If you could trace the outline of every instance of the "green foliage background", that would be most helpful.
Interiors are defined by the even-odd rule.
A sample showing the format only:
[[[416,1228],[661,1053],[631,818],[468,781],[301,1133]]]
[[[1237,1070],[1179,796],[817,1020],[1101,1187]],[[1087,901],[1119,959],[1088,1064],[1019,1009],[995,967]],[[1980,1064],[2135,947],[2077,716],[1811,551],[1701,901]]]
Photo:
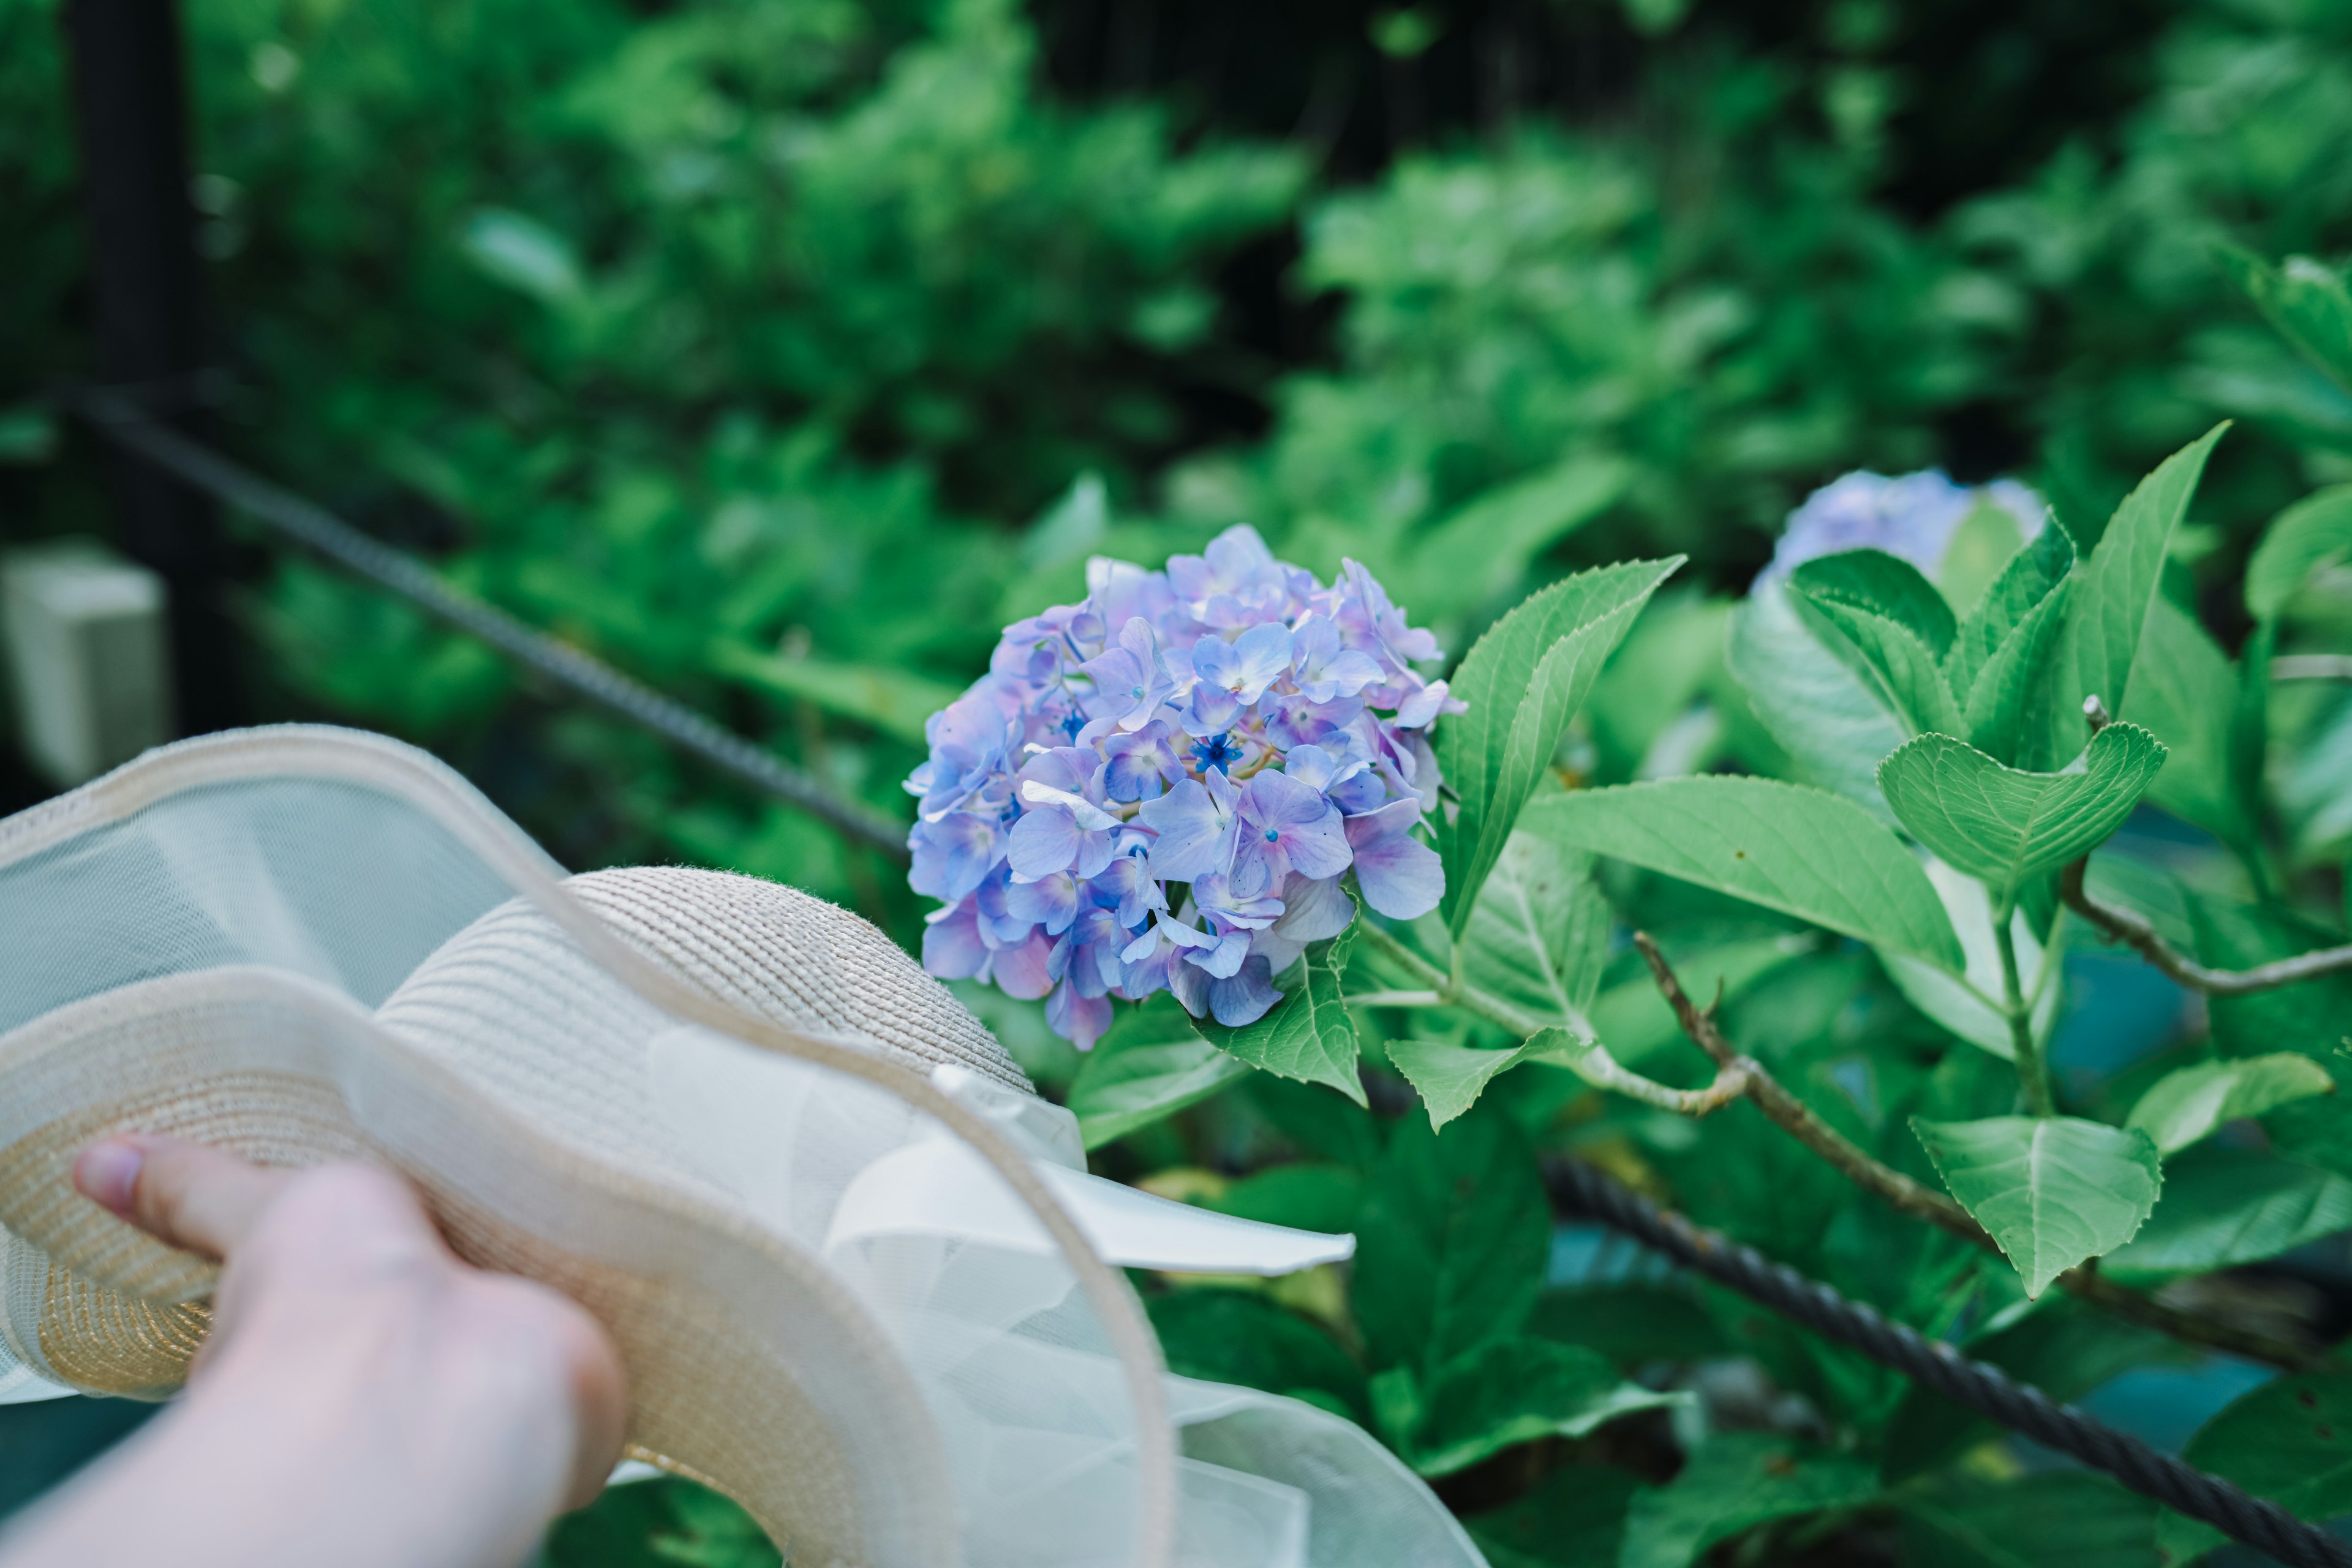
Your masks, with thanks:
[[[2168,543],[2157,612],[2171,662],[2134,712],[2173,748],[2152,797],[2188,844],[2133,885],[2209,963],[2250,963],[2342,936],[2340,862],[2352,839],[2352,707],[2326,682],[2282,685],[2249,742],[2231,738],[2247,554],[2273,514],[2352,473],[2352,395],[2268,327],[2234,281],[2221,247],[2342,262],[2352,248],[2352,8],[2336,0],[2189,0],[2110,9],[1551,0],[1538,7],[1161,7],[1159,73],[1103,7],[1003,0],[189,0],[201,226],[233,447],[465,585],[761,739],[850,794],[898,813],[925,716],[976,673],[1003,621],[1079,594],[1090,553],[1156,562],[1240,518],[1319,574],[1358,557],[1455,651],[1528,591],[1586,564],[1681,552],[1693,558],[1618,650],[1561,749],[1554,782],[1600,785],[1718,768],[1802,776],[1724,665],[1725,624],[1792,505],[1850,468],[2026,478],[2086,553],[2137,479],[2225,416],[2240,420]],[[1834,1547],[1923,1563],[2154,1562],[2154,1515],[2081,1475],[2014,1481],[1990,1434],[1860,1359],[1703,1290],[1643,1278],[1547,1287],[1537,1151],[1575,1147],[1792,1264],[2007,1364],[2065,1396],[2177,1349],[2069,1306],[2004,1317],[1983,1258],[1862,1198],[1742,1107],[1700,1126],[1585,1094],[1566,1072],[1519,1072],[1444,1135],[1301,1084],[1212,1071],[1182,1114],[1123,1126],[1103,1168],[1235,1212],[1368,1231],[1356,1301],[1325,1273],[1261,1289],[1168,1289],[1152,1305],[1178,1367],[1317,1398],[1436,1468],[1497,1564],[1773,1560]],[[238,599],[257,715],[327,717],[400,732],[455,759],[571,865],[687,859],[791,879],[913,936],[919,910],[887,861],[517,679],[489,654],[356,585],[246,541]],[[1694,981],[1725,982],[1727,1029],[1862,1142],[1924,1182],[1937,1173],[1905,1126],[2005,1113],[2008,1073],[1851,947],[1812,945],[1794,921],[1616,861],[1601,864],[1596,921],[1661,931]],[[89,365],[83,261],[54,0],[0,0],[0,389],[26,396]],[[1601,1399],[1621,1375],[1749,1361],[1808,1415],[1699,1427],[1661,1411],[1484,1448],[1435,1399],[1434,1307],[1363,1306],[1364,1279],[1427,1270],[1457,1269],[1487,1379]],[[663,1482],[559,1530],[550,1562],[772,1562],[721,1506]],[[2327,1041],[2326,998],[2226,1002],[2142,1058],[2065,1079],[2072,1106],[2116,1121],[2167,1068]],[[12,534],[105,528],[93,455],[26,404],[0,421],[0,496]],[[1680,1037],[1622,945],[1586,1000],[1621,1061],[1672,1079]],[[2332,1099],[2272,1111],[2265,1135],[2313,1172],[2347,1172]],[[1081,1070],[1028,1009],[971,998],[1055,1093]],[[1554,47],[1549,92],[1470,91],[1498,38]],[[2305,597],[2278,650],[2334,651],[2344,605]],[[1471,1221],[1414,1207],[1445,1184],[1483,1194]],[[1492,1045],[1470,1025],[1431,1047]]]

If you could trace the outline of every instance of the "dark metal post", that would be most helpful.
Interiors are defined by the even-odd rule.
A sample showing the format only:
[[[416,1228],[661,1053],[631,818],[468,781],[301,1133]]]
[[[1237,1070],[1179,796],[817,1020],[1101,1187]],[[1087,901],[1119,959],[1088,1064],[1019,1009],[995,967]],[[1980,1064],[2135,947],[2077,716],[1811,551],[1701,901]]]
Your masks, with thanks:
[[[190,185],[184,54],[176,0],[69,0],[64,9],[89,242],[100,380],[129,387],[156,386],[159,411],[182,410],[175,423],[200,435],[185,414],[194,375],[204,364],[200,278]],[[182,732],[201,732],[238,723],[243,714],[234,635],[222,604],[224,550],[218,518],[211,501],[149,465],[119,458],[110,464],[110,483],[123,549],[163,576],[170,591],[173,672]]]

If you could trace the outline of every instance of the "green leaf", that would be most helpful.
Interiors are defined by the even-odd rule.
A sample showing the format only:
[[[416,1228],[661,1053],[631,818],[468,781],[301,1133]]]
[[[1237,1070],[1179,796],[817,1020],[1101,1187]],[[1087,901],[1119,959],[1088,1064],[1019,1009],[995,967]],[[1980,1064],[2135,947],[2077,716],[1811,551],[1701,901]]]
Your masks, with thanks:
[[[1828,627],[1827,642],[1860,676],[1899,722],[1905,734],[1955,731],[1961,726],[1958,710],[1936,651],[1903,624],[1858,606],[1833,600],[1808,602],[1807,613]]]
[[[1328,1233],[1351,1231],[1363,1199],[1366,1182],[1361,1173],[1347,1165],[1318,1162],[1301,1162],[1276,1165],[1230,1184],[1220,1195],[1202,1200],[1205,1207],[1240,1218]]]
[[[573,306],[585,298],[585,279],[575,251],[569,240],[535,218],[507,209],[485,206],[468,216],[459,241],[467,258],[487,276],[552,306]]]
[[[2341,276],[2310,257],[2292,256],[2277,268],[2242,250],[2229,253],[2238,281],[2273,327],[2348,391],[2352,391],[2352,298]]]
[[[2064,580],[2039,600],[1976,671],[1961,697],[1962,725],[1970,742],[2003,763],[2015,761],[2027,720],[2073,595],[2074,583]],[[2055,535],[2061,531],[2053,527],[2044,531]]]
[[[2038,1297],[2059,1274],[2088,1258],[2104,1255],[2131,1239],[2154,1207],[2163,1180],[2155,1144],[2138,1129],[2119,1130],[2080,1119],[2003,1116],[1966,1122],[1933,1122],[1914,1118],[1912,1125],[1953,1196],[1979,1222],[2018,1269],[2030,1297]]]
[[[1984,884],[1931,855],[1924,868],[1964,952],[1964,966],[1957,973],[1883,947],[1876,950],[1881,963],[1908,1001],[1945,1028],[2005,1061],[2013,1058],[2014,1044],[2005,1015],[1994,1001],[2003,991],[2002,967],[1995,940],[1990,897]],[[2022,990],[2032,1003],[2031,1026],[2036,1040],[2046,1044],[2055,1025],[2063,992],[2063,953],[2043,946],[2029,911],[2021,906],[2011,916],[2011,937]],[[2062,948],[2068,926],[2056,926],[2053,941]]]
[[[1465,975],[1477,987],[1548,1023],[1589,1032],[1586,1017],[1604,967],[1611,911],[1591,877],[1591,858],[1540,835],[1521,831],[1513,833],[1475,902],[1464,942]]]
[[[2163,772],[2149,788],[2148,798],[2155,804],[2233,844],[2243,844],[2253,831],[2257,804],[2247,797],[2232,769],[2239,679],[2229,658],[2193,617],[2160,595],[2151,608],[2147,631],[2132,670],[2131,697],[2119,716],[2148,729],[2170,753]]]
[[[958,689],[906,670],[886,667],[782,657],[724,639],[710,645],[709,658],[711,670],[778,696],[810,702],[818,708],[919,746],[925,744],[925,726],[929,717],[958,699]]]
[[[1880,1488],[1872,1468],[1855,1460],[1820,1454],[1789,1437],[1757,1433],[1722,1433],[1698,1446],[1672,1483],[1634,1494],[1616,1568],[1687,1568],[1713,1546],[1757,1525],[1833,1509],[1859,1507],[1874,1500]]]
[[[1480,1048],[1437,1041],[1391,1040],[1386,1047],[1391,1061],[1421,1095],[1433,1131],[1468,1111],[1494,1078],[1524,1062],[1547,1060],[1564,1067],[1592,1042],[1590,1036],[1575,1036],[1555,1026],[1541,1031],[1517,1048],[1506,1050]]]
[[[2161,1153],[2168,1154],[2199,1142],[2232,1119],[2255,1116],[2293,1100],[2333,1092],[2334,1083],[2323,1067],[2307,1058],[2294,1053],[2274,1053],[2263,1056],[2210,1060],[2172,1071],[2143,1093],[2126,1119],[2126,1125],[2147,1131]]]
[[[1790,586],[1816,605],[1844,605],[1900,625],[1941,661],[1950,647],[1957,629],[1955,616],[1940,592],[1911,563],[1883,550],[1866,547],[1820,557],[1801,563],[1790,576]]]
[[[1503,1508],[1468,1516],[1463,1521],[1493,1568],[1611,1568],[1617,1561],[1628,1501],[1642,1483],[1633,1472],[1607,1466],[1577,1464],[1559,1467],[1546,1474],[1531,1489]]]
[[[1531,1148],[1510,1117],[1483,1107],[1450,1125],[1442,1137],[1417,1118],[1397,1123],[1358,1223],[1359,1246],[1351,1276],[1351,1301],[1374,1365],[1441,1365],[1485,1343],[1518,1333],[1541,1288],[1550,1244],[1550,1215]]]
[[[680,1477],[666,1476],[607,1488],[587,1507],[558,1518],[550,1527],[534,1568],[780,1568],[781,1552],[747,1512],[727,1498]]]
[[[1982,669],[2067,577],[2076,561],[2073,543],[2063,529],[2046,524],[2038,535],[2017,549],[1959,623],[1946,659],[1948,675],[1956,692],[1970,691]]]
[[[2082,707],[2087,695],[2100,696],[2110,712],[2121,712],[2127,697],[2130,672],[2176,528],[2185,513],[2210,452],[2227,428],[2225,423],[2166,460],[2123,500],[2088,560],[2077,569],[2078,585],[2053,647],[2019,750],[2020,762],[2033,768],[2053,768],[2077,754],[2085,734]]]
[[[1759,721],[1781,748],[1803,780],[1854,801],[1885,821],[1893,821],[1874,784],[1875,763],[1907,737],[1871,689],[1829,648],[1796,608],[1797,596],[1776,583],[1759,584],[1733,611],[1727,638],[1727,665]]]
[[[2055,773],[2028,773],[2008,767],[1964,742],[1937,733],[1921,736],[1887,757],[1879,769],[1879,785],[1906,829],[1931,852],[1989,887],[1997,918],[2008,913],[2026,882],[2088,853],[2119,826],[2164,763],[2166,751],[2147,731],[2131,724],[2113,723],[2092,739],[2084,752],[2083,771]]]
[[[1412,584],[1416,618],[1425,622],[1474,607],[1517,586],[1531,562],[1564,536],[1609,509],[1622,494],[1634,474],[1632,465],[1614,456],[1577,454],[1527,477],[1482,490],[1473,500],[1432,526],[1412,549],[1406,579]]]
[[[1619,1064],[1637,1069],[1646,1058],[1669,1050],[1688,1049],[1679,1022],[1645,967],[1631,977],[1607,988],[1596,997],[1591,1010],[1591,1029]],[[1808,938],[1791,935],[1738,942],[1691,952],[1673,951],[1675,968],[1690,995],[1735,1001],[1767,975],[1799,958],[1809,947]]]
[[[1203,1039],[1172,994],[1162,992],[1121,1016],[1092,1051],[1084,1057],[1069,1092],[1067,1107],[1077,1118],[1087,1148],[1099,1147],[1204,1100],[1248,1072],[1245,1064]]]
[[[1822,791],[1755,777],[1699,776],[1567,794],[1537,801],[1525,815],[1526,828],[1575,847],[1623,859],[1956,971],[1963,963],[1962,949],[1920,864],[1893,834],[1857,805]]]
[[[1904,1523],[1902,1562],[1909,1568],[2147,1568],[2156,1561],[2156,1504],[2101,1474],[2059,1469],[1998,1481],[1960,1475],[1940,1477],[1930,1488],[1900,1493]]]
[[[2352,1180],[2261,1151],[2204,1147],[2166,1163],[2163,1196],[2147,1223],[2131,1243],[2108,1255],[2101,1268],[2119,1279],[2158,1280],[2181,1273],[2202,1272],[2264,1260],[2352,1225]]]
[[[1548,1289],[1539,1300],[1528,1325],[1530,1332],[1599,1352],[1619,1363],[1633,1365],[1660,1361],[1695,1362],[1731,1354],[1734,1347],[1722,1328],[1687,1285],[1622,1282]]]
[[[1186,1288],[1147,1298],[1146,1305],[1171,1373],[1296,1397],[1320,1394],[1352,1413],[1360,1423],[1369,1420],[1370,1405],[1364,1374],[1337,1341],[1317,1325],[1257,1291],[1213,1288]]]
[[[2352,483],[2322,489],[2280,512],[2267,529],[2246,564],[2243,594],[2248,609],[2257,621],[2274,621],[2287,609],[2311,575],[2352,558]]]
[[[1408,1460],[1418,1473],[1433,1479],[1457,1472],[1508,1447],[1549,1436],[1580,1437],[1626,1414],[1688,1403],[1688,1394],[1655,1392],[1624,1381],[1610,1360],[1593,1352],[1539,1338],[1518,1336],[1480,1346],[1444,1366],[1432,1383],[1422,1425],[1412,1439]]]
[[[1360,1045],[1342,997],[1342,980],[1357,928],[1353,922],[1331,942],[1315,944],[1275,984],[1285,998],[1254,1023],[1234,1029],[1205,1017],[1192,1021],[1202,1038],[1241,1061],[1293,1080],[1328,1085],[1361,1105],[1368,1103],[1357,1069]]]
[[[1539,592],[1507,614],[1473,646],[1452,678],[1452,693],[1469,706],[1436,727],[1436,746],[1444,778],[1459,797],[1459,809],[1451,820],[1441,819],[1438,837],[1445,871],[1444,911],[1450,931],[1462,933],[1479,892],[1570,717],[1657,585],[1683,563],[1679,556],[1658,562],[1638,562],[1583,572]]]
[[[2190,1439],[2181,1457],[2192,1465],[2231,1480],[2253,1494],[2274,1500],[2302,1519],[2320,1522],[2352,1512],[2352,1372],[2287,1374],[2247,1393],[2216,1414]],[[2185,1564],[2224,1539],[2213,1528],[2167,1510],[2158,1517],[2157,1542],[2170,1564]]]

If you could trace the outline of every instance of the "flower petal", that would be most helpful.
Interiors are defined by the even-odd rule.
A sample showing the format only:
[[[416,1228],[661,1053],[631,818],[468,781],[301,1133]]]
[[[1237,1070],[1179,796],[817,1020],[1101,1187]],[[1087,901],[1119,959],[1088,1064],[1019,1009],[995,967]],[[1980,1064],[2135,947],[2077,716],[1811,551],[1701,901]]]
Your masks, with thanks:
[[[1366,900],[1376,911],[1394,919],[1415,919],[1438,906],[1444,886],[1442,861],[1435,852],[1412,837],[1409,829],[1422,818],[1418,801],[1409,799],[1393,802],[1376,812],[1346,819],[1346,834],[1353,848],[1358,884]]]

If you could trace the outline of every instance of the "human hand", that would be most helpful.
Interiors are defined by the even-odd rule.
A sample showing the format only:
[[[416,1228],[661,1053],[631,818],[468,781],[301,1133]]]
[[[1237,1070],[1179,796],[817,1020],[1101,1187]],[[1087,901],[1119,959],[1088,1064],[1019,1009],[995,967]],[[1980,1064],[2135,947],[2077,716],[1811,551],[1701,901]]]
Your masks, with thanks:
[[[58,1500],[24,1542],[25,1563],[362,1563],[393,1568],[503,1568],[524,1556],[549,1516],[594,1496],[618,1454],[624,1423],[623,1371],[610,1340],[583,1309],[541,1285],[467,1267],[450,1253],[407,1184],[375,1167],[340,1163],[297,1173],[265,1169],[202,1145],[151,1135],[121,1135],[93,1142],[75,1163],[75,1184],[84,1194],[167,1243],[224,1260],[210,1333],[177,1407],[102,1471]],[[135,1472],[139,1520],[100,1505],[76,1509],[74,1493],[123,1487]],[[142,1520],[170,1522],[168,1543],[142,1529]]]

